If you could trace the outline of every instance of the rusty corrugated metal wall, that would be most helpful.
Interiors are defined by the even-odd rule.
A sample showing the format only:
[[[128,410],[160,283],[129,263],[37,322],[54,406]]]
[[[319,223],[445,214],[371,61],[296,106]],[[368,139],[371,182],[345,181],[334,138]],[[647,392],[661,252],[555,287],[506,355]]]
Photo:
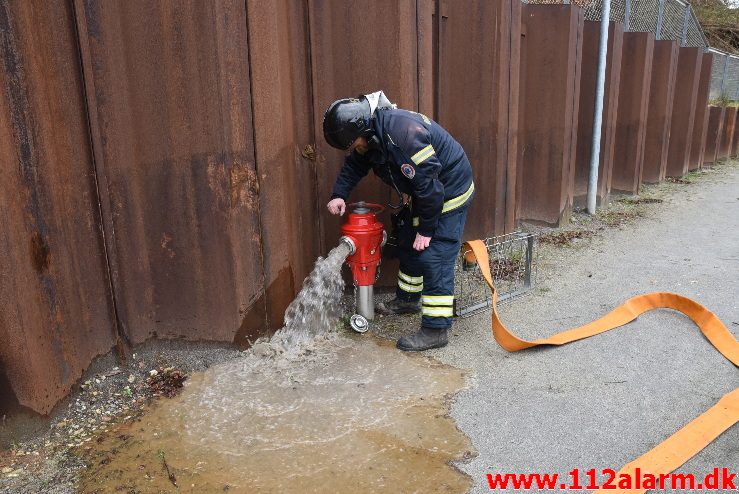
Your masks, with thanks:
[[[649,105],[647,117],[644,158],[644,162],[642,170],[642,182],[649,183],[656,183],[665,179],[670,138],[670,134],[679,51],[679,44],[675,41],[662,40],[654,42],[653,67],[651,76]]]
[[[512,231],[515,226],[516,135],[518,112],[518,55],[521,40],[520,25],[521,5],[519,0],[494,1],[474,0],[470,2],[441,1],[440,50],[437,62],[439,67],[438,114],[434,117],[462,144],[472,164],[478,192],[469,212],[465,234],[467,238],[480,238]]]
[[[237,330],[249,334],[258,333],[266,324],[259,195],[254,153],[246,12],[244,2],[205,2],[93,1],[75,0],[93,146],[115,295],[122,330],[132,344],[154,337],[232,341]]]
[[[725,107],[709,106],[709,118],[705,148],[704,159],[704,163],[712,163],[716,162],[723,128]]]
[[[523,5],[522,22],[524,31],[521,52],[521,79],[519,113],[519,149],[517,187],[517,204],[521,219],[537,221],[552,225],[566,224],[569,220],[573,206],[580,77],[582,57],[582,37],[584,18],[582,9],[573,5],[530,5]],[[552,94],[560,95],[553,99]]]
[[[708,107],[712,70],[713,59],[714,55],[709,52],[705,52],[702,57],[700,78],[695,106],[695,116],[693,132],[693,139],[690,154],[689,168],[691,171],[702,167],[704,159],[709,114]]]
[[[693,138],[693,130],[696,110],[695,110],[702,63],[702,49],[682,47],[679,52],[677,77],[674,98],[666,176],[679,177],[684,175],[689,171],[690,154]]]
[[[325,145],[320,127],[324,110],[333,99],[382,89],[402,107],[426,113],[449,129],[471,155],[478,193],[467,223],[467,238],[512,232],[520,216],[550,223],[566,222],[573,203],[583,35],[583,12],[574,6],[526,6],[524,26],[520,1],[378,0],[371,9],[361,0],[247,0],[189,1],[57,0],[52,2],[0,0],[0,52],[5,63],[0,71],[0,165],[3,243],[0,247],[0,383],[10,382],[2,406],[12,399],[44,414],[64,396],[96,355],[155,337],[234,342],[243,346],[281,326],[283,313],[315,261],[337,243],[340,220],[324,210],[343,154]],[[352,197],[385,203],[392,195],[377,179],[368,178]],[[637,72],[613,58],[609,74],[619,81],[619,115],[626,74],[650,81],[646,64]],[[384,265],[382,284],[394,284],[394,265]],[[616,155],[637,156],[641,151],[616,144]],[[604,161],[618,137],[605,141]]]
[[[643,165],[650,83],[652,67],[654,37],[652,33],[629,32],[624,34],[624,39],[616,137],[616,148],[612,176],[612,190],[637,195],[641,182],[641,173]]]
[[[724,120],[719,140],[718,157],[720,159],[728,158],[732,153],[732,148],[734,136],[735,126],[737,118],[737,107],[726,107],[724,113]]]
[[[253,94],[254,141],[259,187],[260,213],[265,283],[264,300],[266,306],[267,328],[252,327],[236,335],[237,344],[244,345],[252,334],[281,327],[284,311],[309,272],[316,257],[322,252],[320,230],[315,226],[320,207],[315,198],[317,194],[314,126],[307,4],[286,0],[249,0],[247,4],[251,87]]]
[[[0,396],[0,408],[6,409],[16,398],[20,404],[45,413],[68,392],[94,357],[109,350],[116,343],[115,318],[110,292],[97,198],[96,186],[72,9],[67,3],[38,0],[18,2],[0,1],[0,55],[3,61],[0,79],[0,226],[2,232],[0,251],[0,370],[12,386],[12,396]]]

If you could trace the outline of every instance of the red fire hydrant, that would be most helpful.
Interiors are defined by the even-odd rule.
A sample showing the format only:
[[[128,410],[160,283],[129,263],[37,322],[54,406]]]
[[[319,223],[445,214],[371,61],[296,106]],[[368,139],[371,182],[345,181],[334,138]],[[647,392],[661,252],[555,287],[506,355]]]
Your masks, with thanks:
[[[374,319],[374,306],[373,287],[378,275],[381,258],[381,248],[385,245],[386,235],[383,224],[377,219],[377,215],[385,210],[382,205],[360,202],[348,205],[349,214],[346,221],[341,228],[342,237],[341,241],[349,244],[352,249],[346,261],[352,271],[354,283],[356,288],[356,298],[357,314],[365,318],[364,322],[353,317],[352,326],[356,330],[367,329],[366,320]]]

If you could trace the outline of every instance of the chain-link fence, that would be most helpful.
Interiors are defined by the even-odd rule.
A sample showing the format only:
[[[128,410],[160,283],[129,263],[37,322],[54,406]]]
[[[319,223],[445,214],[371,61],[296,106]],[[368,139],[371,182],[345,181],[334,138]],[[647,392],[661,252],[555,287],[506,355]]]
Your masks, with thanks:
[[[712,49],[708,50],[714,54],[711,84],[709,99],[713,101],[722,100],[735,101],[739,101],[739,57],[721,52]]]
[[[657,40],[669,40],[678,41],[681,46],[709,49],[708,43],[701,26],[691,5],[681,0],[611,0],[610,19],[624,24],[625,31],[638,32],[653,32]],[[727,54],[716,50],[710,49],[714,55],[710,97],[711,100],[739,100],[739,56]],[[585,19],[592,21],[601,21],[604,0],[521,0],[525,3],[538,4],[576,4],[585,9]]]
[[[611,0],[610,19],[624,24],[626,31],[655,33],[656,39],[680,41],[681,46],[706,48],[708,45],[701,27],[691,6],[681,0]],[[592,21],[601,21],[604,0],[521,0],[525,3],[538,4],[575,4],[584,8],[586,19]]]

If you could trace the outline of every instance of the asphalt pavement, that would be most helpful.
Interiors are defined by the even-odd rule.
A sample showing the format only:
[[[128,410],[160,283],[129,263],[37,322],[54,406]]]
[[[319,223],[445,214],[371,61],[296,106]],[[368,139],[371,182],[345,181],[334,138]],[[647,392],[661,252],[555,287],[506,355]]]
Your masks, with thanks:
[[[470,387],[456,396],[451,412],[460,429],[471,438],[479,456],[458,467],[474,478],[474,493],[491,492],[486,479],[487,473],[557,473],[568,478],[568,471],[611,468],[615,471],[652,448],[716,403],[726,393],[739,387],[739,370],[716,351],[687,317],[670,310],[655,310],[620,328],[570,345],[509,353],[498,346],[491,336],[489,312],[456,322],[448,347],[428,353],[442,361],[471,371]],[[648,216],[622,227],[605,231],[577,247],[560,249],[531,294],[502,306],[500,313],[504,323],[519,336],[530,339],[544,337],[596,319],[632,296],[653,291],[673,291],[692,298],[711,309],[739,339],[739,165],[722,165],[693,184],[678,187]],[[735,425],[676,472],[702,475],[725,466],[739,473],[739,425]]]

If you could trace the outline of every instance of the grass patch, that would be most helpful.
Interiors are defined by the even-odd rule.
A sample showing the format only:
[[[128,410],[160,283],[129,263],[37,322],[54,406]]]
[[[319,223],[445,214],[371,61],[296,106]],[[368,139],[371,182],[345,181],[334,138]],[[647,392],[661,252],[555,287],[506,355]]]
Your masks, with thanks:
[[[636,198],[629,197],[623,198],[618,200],[618,202],[628,205],[637,206],[635,205],[663,203],[662,199],[646,197],[638,197]]]
[[[667,177],[666,181],[670,183],[683,184],[693,184],[705,174],[705,172],[698,170],[694,170],[681,177]]]
[[[602,210],[597,213],[598,218],[605,224],[611,227],[621,226],[639,217],[643,216],[642,212],[635,210]]]
[[[540,236],[538,241],[544,244],[555,245],[560,246],[569,245],[576,239],[590,238],[594,235],[594,231],[578,229],[578,230],[561,231],[548,233]]]
[[[691,184],[694,182],[686,177],[688,176],[685,177],[668,177],[667,176],[666,181],[670,183],[681,184]]]

